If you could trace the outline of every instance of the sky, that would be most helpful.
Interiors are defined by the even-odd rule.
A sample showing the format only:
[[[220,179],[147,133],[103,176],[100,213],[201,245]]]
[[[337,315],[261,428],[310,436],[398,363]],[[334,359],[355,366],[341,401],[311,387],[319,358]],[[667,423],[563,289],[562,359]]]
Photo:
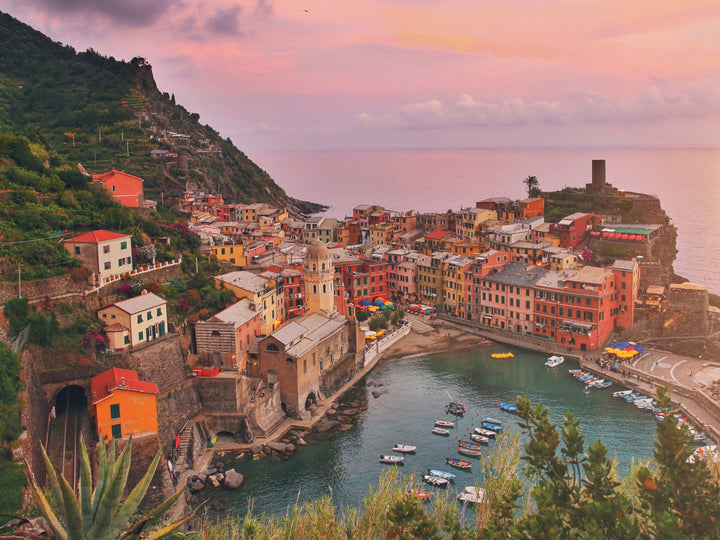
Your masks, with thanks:
[[[177,102],[246,151],[365,149],[584,146],[720,146],[720,1],[711,0],[153,0],[0,0],[0,9],[64,44],[125,60],[141,55],[151,64],[159,90],[174,94]]]

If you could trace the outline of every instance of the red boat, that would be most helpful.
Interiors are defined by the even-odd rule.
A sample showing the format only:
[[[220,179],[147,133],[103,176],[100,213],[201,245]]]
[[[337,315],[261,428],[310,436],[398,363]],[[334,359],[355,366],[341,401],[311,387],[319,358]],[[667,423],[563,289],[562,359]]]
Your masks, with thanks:
[[[408,493],[412,493],[413,494],[417,497],[421,499],[427,500],[431,497],[431,493],[418,489],[414,489],[410,488],[409,490],[408,488]]]
[[[463,459],[447,457],[446,459],[446,463],[454,467],[465,470],[470,470],[472,465],[471,461],[463,460]]]

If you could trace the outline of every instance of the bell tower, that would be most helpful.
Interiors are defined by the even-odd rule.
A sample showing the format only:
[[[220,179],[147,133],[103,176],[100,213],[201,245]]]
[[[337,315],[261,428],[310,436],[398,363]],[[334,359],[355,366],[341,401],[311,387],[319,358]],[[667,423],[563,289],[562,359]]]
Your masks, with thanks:
[[[307,250],[303,269],[304,273],[305,286],[306,308],[307,313],[318,313],[328,316],[336,311],[334,301],[334,266],[332,262],[332,256],[326,246],[318,240],[313,240]]]

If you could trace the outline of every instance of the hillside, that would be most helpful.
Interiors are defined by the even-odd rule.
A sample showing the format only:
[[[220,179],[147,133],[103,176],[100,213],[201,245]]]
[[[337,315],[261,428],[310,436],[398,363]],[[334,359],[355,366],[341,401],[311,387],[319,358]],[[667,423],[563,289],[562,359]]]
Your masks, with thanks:
[[[177,196],[190,184],[200,190],[222,194],[227,202],[266,202],[279,206],[289,206],[297,212],[308,213],[321,210],[321,206],[293,199],[228,139],[222,139],[212,127],[200,123],[198,115],[175,103],[174,95],[160,92],[155,83],[151,66],[141,57],[127,62],[104,56],[93,50],[78,53],[71,47],[58,43],[7,14],[0,13],[0,130],[25,137],[48,148],[50,165],[56,165],[60,158],[71,163],[80,163],[90,172],[105,172],[113,168],[143,177],[147,198],[158,199]]]

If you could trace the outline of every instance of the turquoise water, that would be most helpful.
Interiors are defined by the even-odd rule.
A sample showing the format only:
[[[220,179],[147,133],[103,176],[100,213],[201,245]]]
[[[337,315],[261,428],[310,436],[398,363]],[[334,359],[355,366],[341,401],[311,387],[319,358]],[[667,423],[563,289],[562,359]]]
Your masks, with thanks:
[[[503,419],[505,428],[519,432],[514,416],[498,409],[499,402],[515,402],[518,395],[526,395],[534,402],[548,406],[552,422],[561,422],[565,411],[572,411],[580,421],[587,445],[597,439],[603,441],[610,454],[616,456],[620,473],[625,475],[632,458],[651,458],[656,425],[652,415],[612,396],[617,386],[585,393],[584,386],[568,373],[568,369],[577,366],[567,362],[553,371],[545,367],[543,355],[502,346],[492,347],[423,357],[382,361],[345,399],[366,402],[368,408],[360,414],[357,425],[350,430],[321,439],[308,437],[309,444],[289,459],[269,458],[257,461],[242,459],[232,463],[237,471],[245,475],[245,483],[235,492],[212,492],[209,508],[211,513],[245,513],[249,500],[254,500],[254,513],[283,514],[295,503],[304,503],[329,494],[337,506],[359,506],[371,485],[375,485],[384,466],[378,462],[379,454],[390,454],[394,443],[416,445],[417,453],[406,456],[403,473],[412,474],[432,468],[458,473],[458,487],[480,481],[479,461],[474,459],[472,473],[454,470],[445,464],[445,456],[461,457],[456,451],[458,439],[468,439],[473,427],[479,425],[485,415]],[[468,411],[462,419],[444,413],[449,394],[467,406]],[[429,433],[437,419],[453,420],[457,423],[449,438]],[[512,351],[516,358],[503,360],[491,359],[490,353]],[[482,452],[492,452],[496,443],[492,442]],[[372,396],[372,391],[384,392],[377,399]]]

